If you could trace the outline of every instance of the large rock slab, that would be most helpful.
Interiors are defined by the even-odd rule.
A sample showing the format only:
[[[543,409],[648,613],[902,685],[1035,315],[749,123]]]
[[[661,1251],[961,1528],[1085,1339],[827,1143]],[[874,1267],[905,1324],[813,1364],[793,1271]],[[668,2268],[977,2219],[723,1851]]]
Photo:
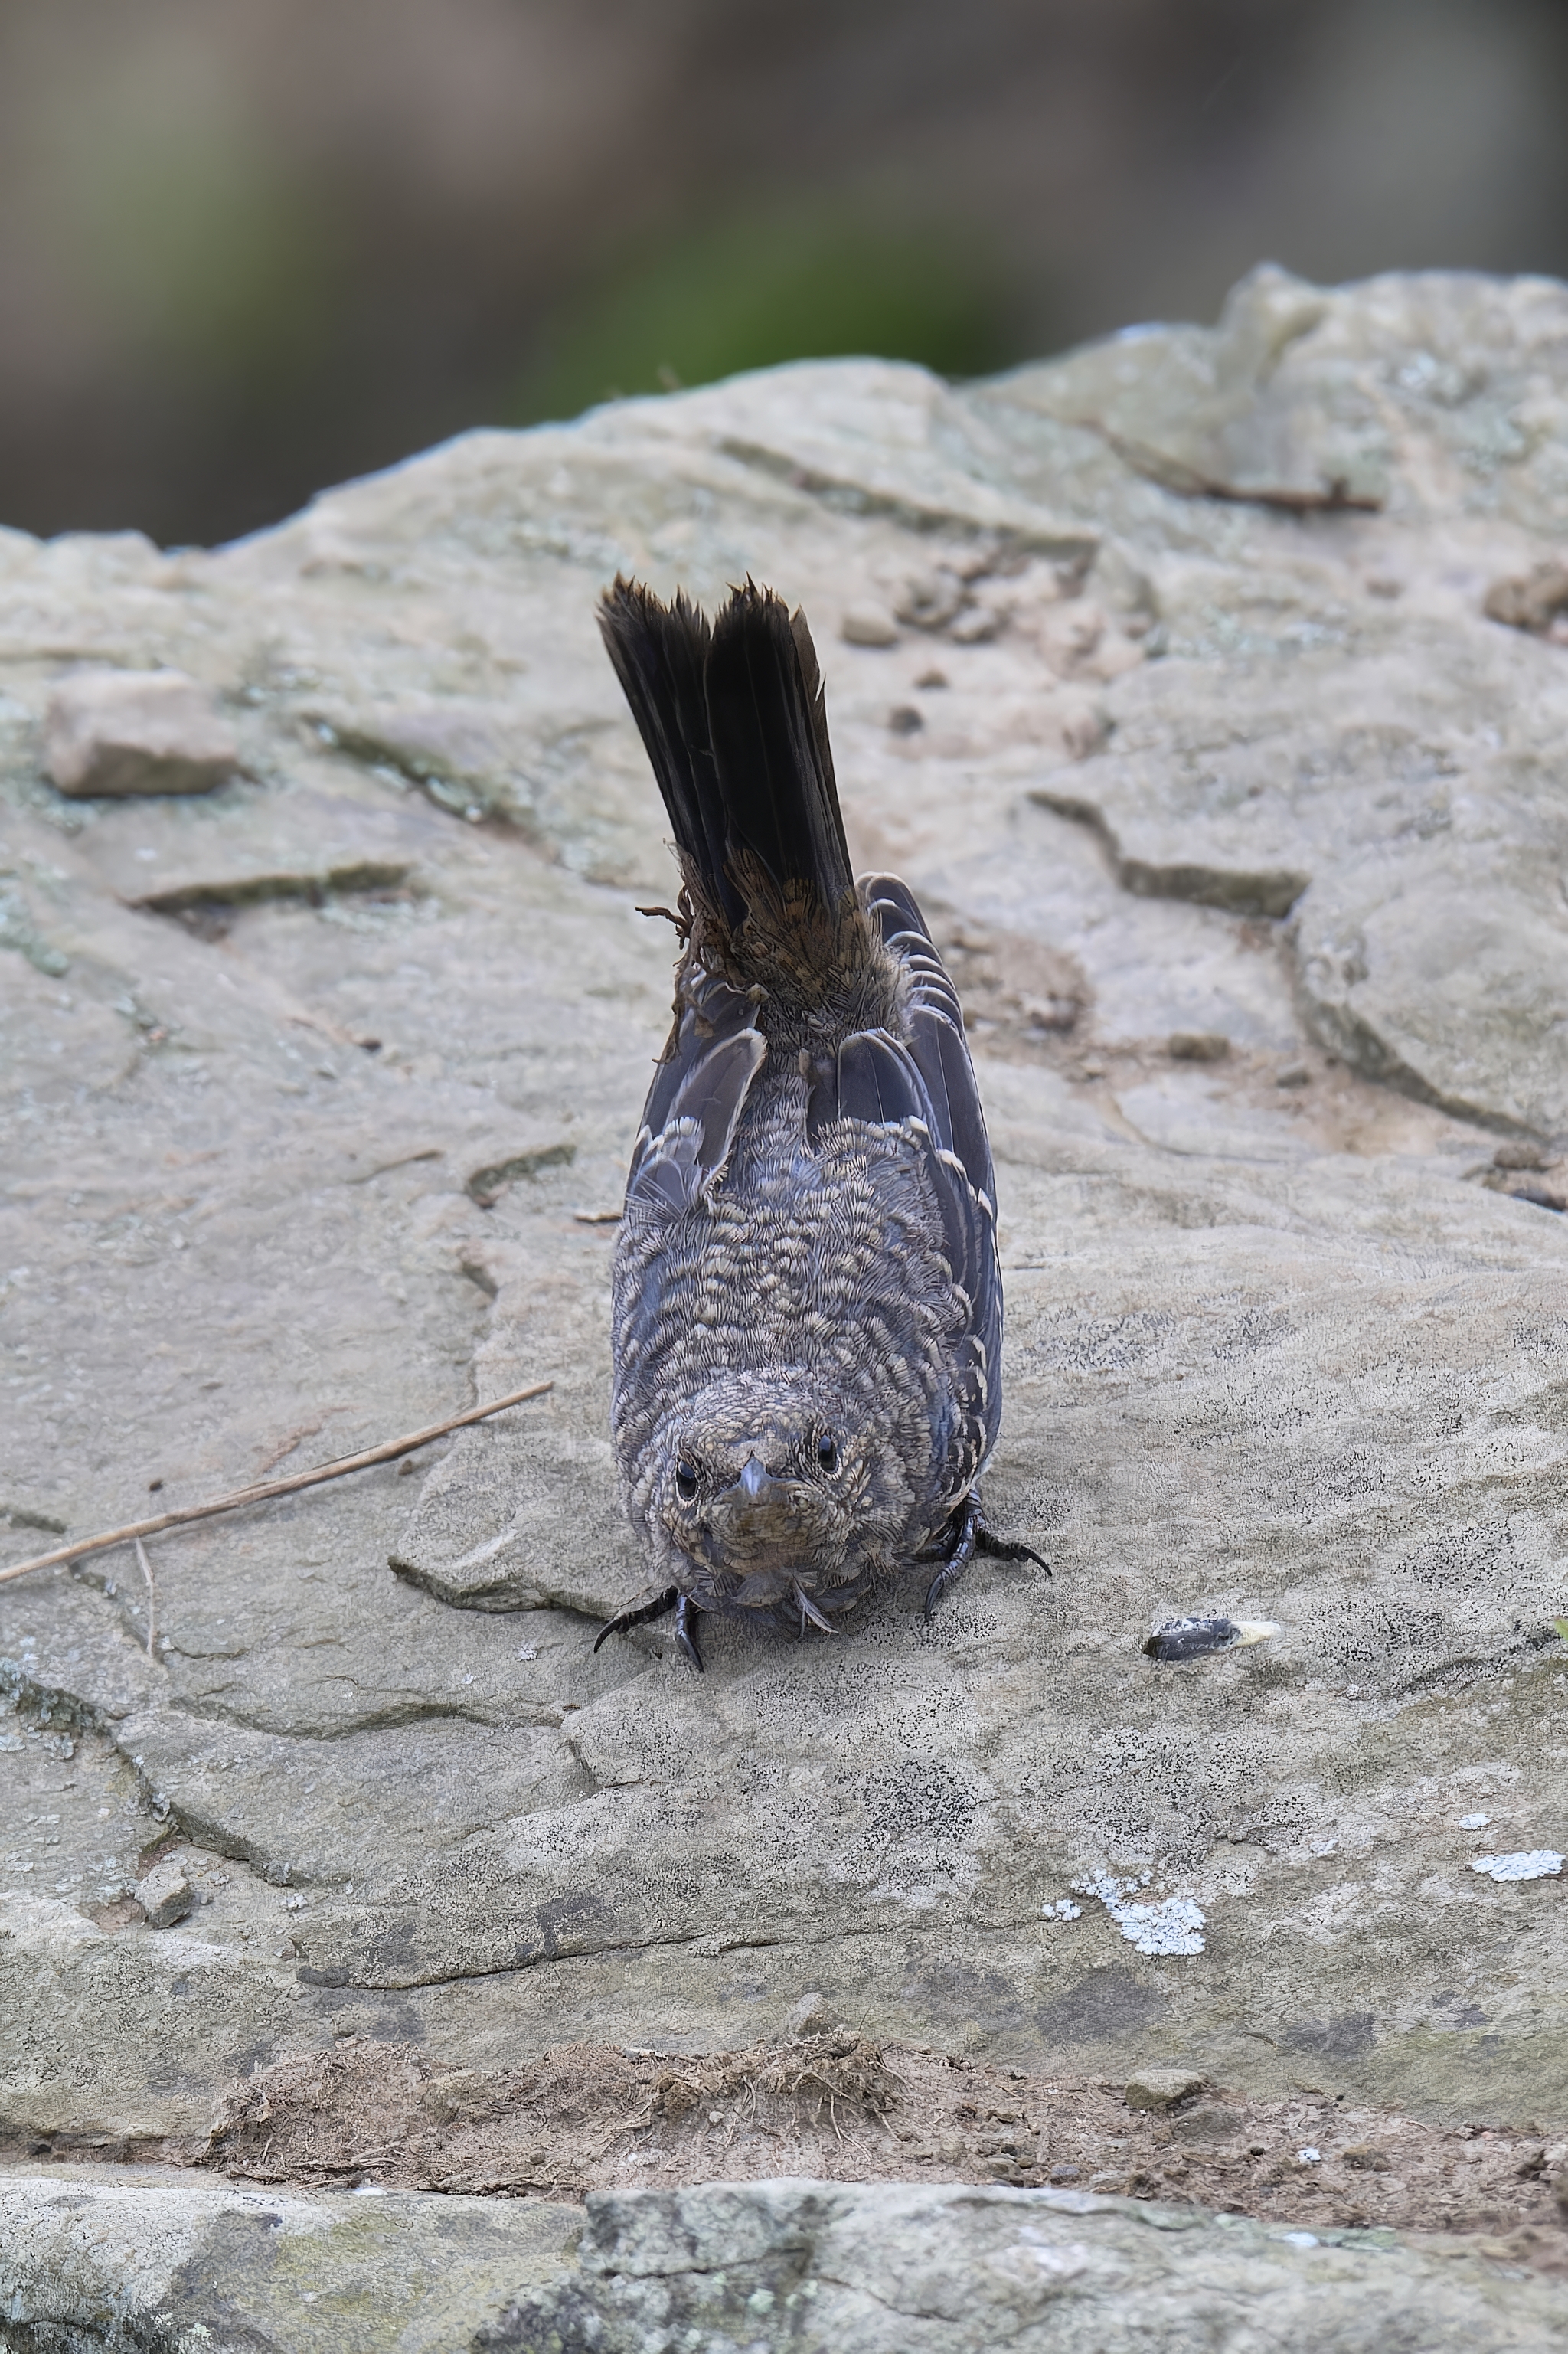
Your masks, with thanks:
[[[340,1454],[548,1375],[552,1393],[416,1459],[152,1543],[152,1590],[126,1551],[2,1585],[0,2128],[61,2146],[196,2143],[237,2079],[354,2034],[421,2050],[438,2071],[502,2071],[574,2039],[700,2052],[764,2041],[807,1988],[872,2035],[1077,2079],[1174,2065],[1256,2099],[1348,2100],[1548,2137],[1568,2116],[1564,1875],[1497,1880],[1476,1861],[1568,1847],[1564,1172],[1563,649],[1485,617],[1487,587],[1551,553],[1562,515],[1568,289],[1425,278],[1326,292],[1265,276],[1240,290],[1220,330],[1132,339],[963,391],[879,363],[810,364],[524,435],[471,434],[230,550],[167,557],[135,538],[0,539],[0,875],[5,1559],[262,1476]],[[594,597],[619,567],[710,599],[748,570],[805,601],[821,642],[852,843],[925,896],[966,995],[998,1157],[1010,1326],[993,1511],[1050,1558],[1054,1575],[978,1568],[928,1628],[911,1588],[831,1643],[715,1631],[697,1682],[653,1628],[593,1654],[595,1626],[642,1585],[606,1449],[609,1262],[625,1157],[668,1013],[670,866],[656,796],[594,633]],[[49,694],[74,666],[183,670],[221,709],[239,748],[236,781],[185,801],[67,802],[42,771]],[[1144,1655],[1151,1624],[1194,1614],[1275,1623],[1269,1640],[1175,1668]],[[173,1852],[197,1901],[181,1924],[152,1928],[129,1896]],[[1171,1056],[1173,1033],[1219,1040],[1207,1061]]]
[[[1452,2242],[1409,2245],[1392,2233],[1268,2231],[1244,2221],[1068,2191],[850,2186],[799,2179],[593,2197],[588,2213],[543,2201],[175,2188],[145,2177],[118,2184],[86,2168],[0,2177],[7,2229],[0,2257],[0,2307],[24,2344],[125,2354],[172,2345],[313,2354],[313,2349],[556,2349],[564,2354],[648,2354],[697,2345],[765,2354],[987,2354],[1002,2343],[1029,2354],[1121,2354],[1121,2349],[1206,2347],[1226,2354],[1286,2343],[1345,2354],[1392,2345],[1437,2354],[1527,2354],[1562,2346],[1568,2313],[1564,2288]]]
[[[69,2354],[103,2348],[119,2354],[187,2348],[240,2354],[378,2354],[394,2346],[411,2354],[442,2354],[489,2341],[521,2297],[557,2277],[580,2219],[560,2204],[412,2197],[313,2198],[187,2183],[161,2169],[135,2169],[117,2179],[101,2168],[72,2167],[41,2175],[0,2175],[0,2342]]]

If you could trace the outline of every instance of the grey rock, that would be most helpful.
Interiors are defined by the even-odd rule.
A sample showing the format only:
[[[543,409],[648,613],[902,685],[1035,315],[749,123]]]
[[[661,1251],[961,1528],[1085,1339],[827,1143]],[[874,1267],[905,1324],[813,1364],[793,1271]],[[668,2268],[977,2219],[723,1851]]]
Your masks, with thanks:
[[[136,1883],[134,1893],[150,1926],[163,1930],[185,1918],[194,1905],[195,1893],[177,1855],[165,1858]]]
[[[155,1937],[118,1935],[100,1930],[68,1902],[8,1893],[0,1935],[0,1998],[5,2027],[4,2115],[9,2130],[130,2142],[201,2137],[212,2118],[215,2088],[245,2073],[255,2052],[297,2034],[302,1996],[295,1971],[176,1926]]]
[[[323,2050],[348,2031],[422,2046],[438,2075],[490,2070],[585,2036],[672,2051],[744,2049],[810,1988],[862,2032],[1120,2082],[1176,2052],[1217,2085],[1286,2096],[1298,2079],[1434,2118],[1549,2118],[1568,2100],[1564,1882],[1474,1874],[1471,1812],[1499,1854],[1561,1847],[1567,1235],[1563,1220],[1483,1182],[1501,1129],[1553,1159],[1564,1103],[1561,647],[1485,617],[1489,583],[1527,574],[1567,525],[1568,292],[1544,283],[1400,278],[1336,292],[1255,289],[1176,366],[1139,338],[957,391],[910,367],[812,363],[523,435],[470,434],[231,549],[168,557],[135,539],[5,540],[0,557],[0,964],[4,1558],[169,1504],[346,1452],[550,1374],[550,1394],[396,1466],[153,1541],[163,1646],[149,1659],[143,1583],[122,1553],[0,1587],[0,1680],[18,1747],[0,1746],[0,2117],[9,2130],[200,2137],[224,2088],[261,2059]],[[621,1517],[607,1443],[609,1228],[575,1214],[613,1204],[669,1006],[671,870],[653,788],[593,632],[594,597],[619,566],[709,599],[748,569],[803,601],[818,631],[856,863],[901,868],[934,917],[968,1004],[999,1169],[1009,1324],[992,1515],[1053,1561],[1054,1579],[977,1566],[932,1626],[895,1594],[832,1645],[715,1637],[699,1685],[655,1627],[590,1649],[646,1575]],[[224,698],[243,774],[188,801],[69,803],[43,780],[38,745],[64,643],[95,664],[181,667]],[[940,570],[1008,620],[990,642],[845,643],[842,617]],[[200,1924],[148,1935],[86,1919],[164,1820],[183,1834]],[[1144,1658],[1148,1628],[1184,1617],[1278,1629],[1182,1670]],[[1120,449],[1139,437],[1214,473],[1224,498],[1170,487]],[[1301,514],[1253,494],[1320,490],[1341,472],[1385,505]],[[1227,1037],[1223,1062],[1172,1062],[1172,1034]],[[1124,362],[1160,414],[1111,412]],[[1319,1042],[1311,1087],[1275,1087]]]
[[[589,2196],[587,2213],[545,2200],[434,2197],[395,2190],[348,2196],[192,2182],[147,2171],[69,2167],[1,2175],[0,2309],[23,2345],[44,2331],[59,2354],[131,2354],[170,2344],[315,2354],[315,2349],[556,2349],[563,2354],[642,2354],[695,2345],[774,2354],[820,2348],[840,2354],[986,2354],[1003,2342],[1025,2354],[1108,2354],[1202,2345],[1233,2354],[1266,2345],[1309,2345],[1326,2354],[1363,2354],[1377,2345],[1516,2354],[1561,2347],[1568,2306],[1563,2285],[1452,2242],[1413,2247],[1387,2231],[1290,2231],[1069,2190],[863,2186],[797,2179]]]
[[[577,2211],[548,2202],[406,2194],[313,2196],[197,2181],[165,2170],[57,2166],[43,2173],[0,2174],[0,2342],[63,2354],[144,2354],[144,2349],[196,2348],[229,2354],[376,2354],[394,2345],[410,2354],[448,2354],[501,2328],[519,2296],[558,2277],[581,2219]]]
[[[49,696],[44,728],[45,755],[50,779],[60,792],[72,798],[180,795],[207,792],[230,777],[238,760],[238,742],[201,684],[175,669],[152,671],[86,670],[69,675]]]
[[[1557,2347],[1568,2312],[1561,2284],[1526,2281],[1482,2260],[1418,2254],[1386,2233],[1286,2232],[1072,2190],[872,2187],[783,2181],[675,2192],[590,2195],[576,2278],[561,2279],[519,2300],[514,2316],[489,2342],[523,2348],[551,2341],[622,2354],[694,2344],[755,2349],[832,2348],[834,2354],[988,2354],[1001,2343],[1036,2354],[1121,2354],[1121,2349],[1207,2346],[1230,2353],[1270,2344],[1301,2344],[1340,2354],[1387,2341],[1428,2349]]]

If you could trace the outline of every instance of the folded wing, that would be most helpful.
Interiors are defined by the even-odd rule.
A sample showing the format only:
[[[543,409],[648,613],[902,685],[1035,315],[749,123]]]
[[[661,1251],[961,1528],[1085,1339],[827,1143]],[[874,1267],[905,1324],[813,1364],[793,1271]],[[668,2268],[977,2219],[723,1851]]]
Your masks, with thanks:
[[[753,1000],[693,963],[683,976],[682,1009],[670,1055],[659,1068],[644,1108],[643,1122],[633,1150],[626,1195],[626,1209],[673,1218],[695,1204],[724,1174],[743,1117],[749,1090],[765,1058],[767,1045],[755,1025]]]
[[[941,1214],[946,1257],[968,1312],[969,1327],[959,1369],[960,1420],[951,1444],[944,1489],[952,1500],[965,1493],[994,1442],[1000,1411],[999,1363],[1001,1331],[1001,1290],[996,1254],[993,1164],[957,994],[911,892],[895,877],[874,877],[863,886],[871,918],[899,963],[904,982],[902,1036],[886,1028],[858,1032],[842,1041],[834,1069],[812,1089],[807,1131],[819,1134],[832,1120],[852,1119],[898,1131],[917,1153]]]

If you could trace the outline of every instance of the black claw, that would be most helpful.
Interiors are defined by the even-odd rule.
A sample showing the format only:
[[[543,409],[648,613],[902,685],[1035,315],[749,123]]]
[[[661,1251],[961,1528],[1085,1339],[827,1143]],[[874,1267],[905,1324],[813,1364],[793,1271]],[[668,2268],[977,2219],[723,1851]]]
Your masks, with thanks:
[[[999,1539],[983,1523],[977,1532],[976,1551],[984,1556],[1012,1564],[1028,1561],[1042,1568],[1048,1576],[1052,1575],[1051,1566],[1041,1555],[1022,1543]]]
[[[933,1619],[938,1603],[952,1585],[956,1583],[967,1564],[967,1561],[959,1561],[940,1570],[927,1586],[923,1606],[923,1615],[927,1623]]]
[[[705,1672],[697,1638],[695,1609],[689,1596],[681,1594],[675,1604],[675,1638],[697,1673]]]
[[[997,1538],[987,1523],[978,1497],[972,1493],[965,1498],[939,1536],[915,1557],[919,1564],[938,1560],[943,1564],[926,1590],[923,1616],[929,1621],[941,1596],[955,1584],[976,1553],[1008,1563],[1032,1562],[1051,1575],[1050,1565],[1035,1551],[1021,1543]]]
[[[678,1586],[672,1586],[652,1602],[622,1612],[604,1626],[593,1647],[595,1655],[609,1637],[659,1618],[673,1610],[679,1613],[684,1603]],[[677,1614],[677,1634],[682,1633]]]

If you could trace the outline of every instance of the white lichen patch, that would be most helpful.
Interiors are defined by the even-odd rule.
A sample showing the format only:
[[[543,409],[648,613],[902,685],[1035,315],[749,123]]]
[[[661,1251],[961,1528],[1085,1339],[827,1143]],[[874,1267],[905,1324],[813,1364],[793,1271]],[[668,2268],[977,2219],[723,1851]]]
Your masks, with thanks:
[[[1134,1901],[1151,1882],[1150,1872],[1124,1880],[1104,1872],[1074,1885],[1077,1893],[1099,1899],[1122,1935],[1140,1953],[1149,1956],[1194,1956],[1204,1952],[1203,1930],[1206,1915],[1191,1898],[1172,1896],[1147,1902]]]
[[[1561,1874],[1565,1858],[1558,1851],[1542,1850],[1482,1856],[1472,1860],[1470,1869],[1499,1882],[1523,1882]]]

